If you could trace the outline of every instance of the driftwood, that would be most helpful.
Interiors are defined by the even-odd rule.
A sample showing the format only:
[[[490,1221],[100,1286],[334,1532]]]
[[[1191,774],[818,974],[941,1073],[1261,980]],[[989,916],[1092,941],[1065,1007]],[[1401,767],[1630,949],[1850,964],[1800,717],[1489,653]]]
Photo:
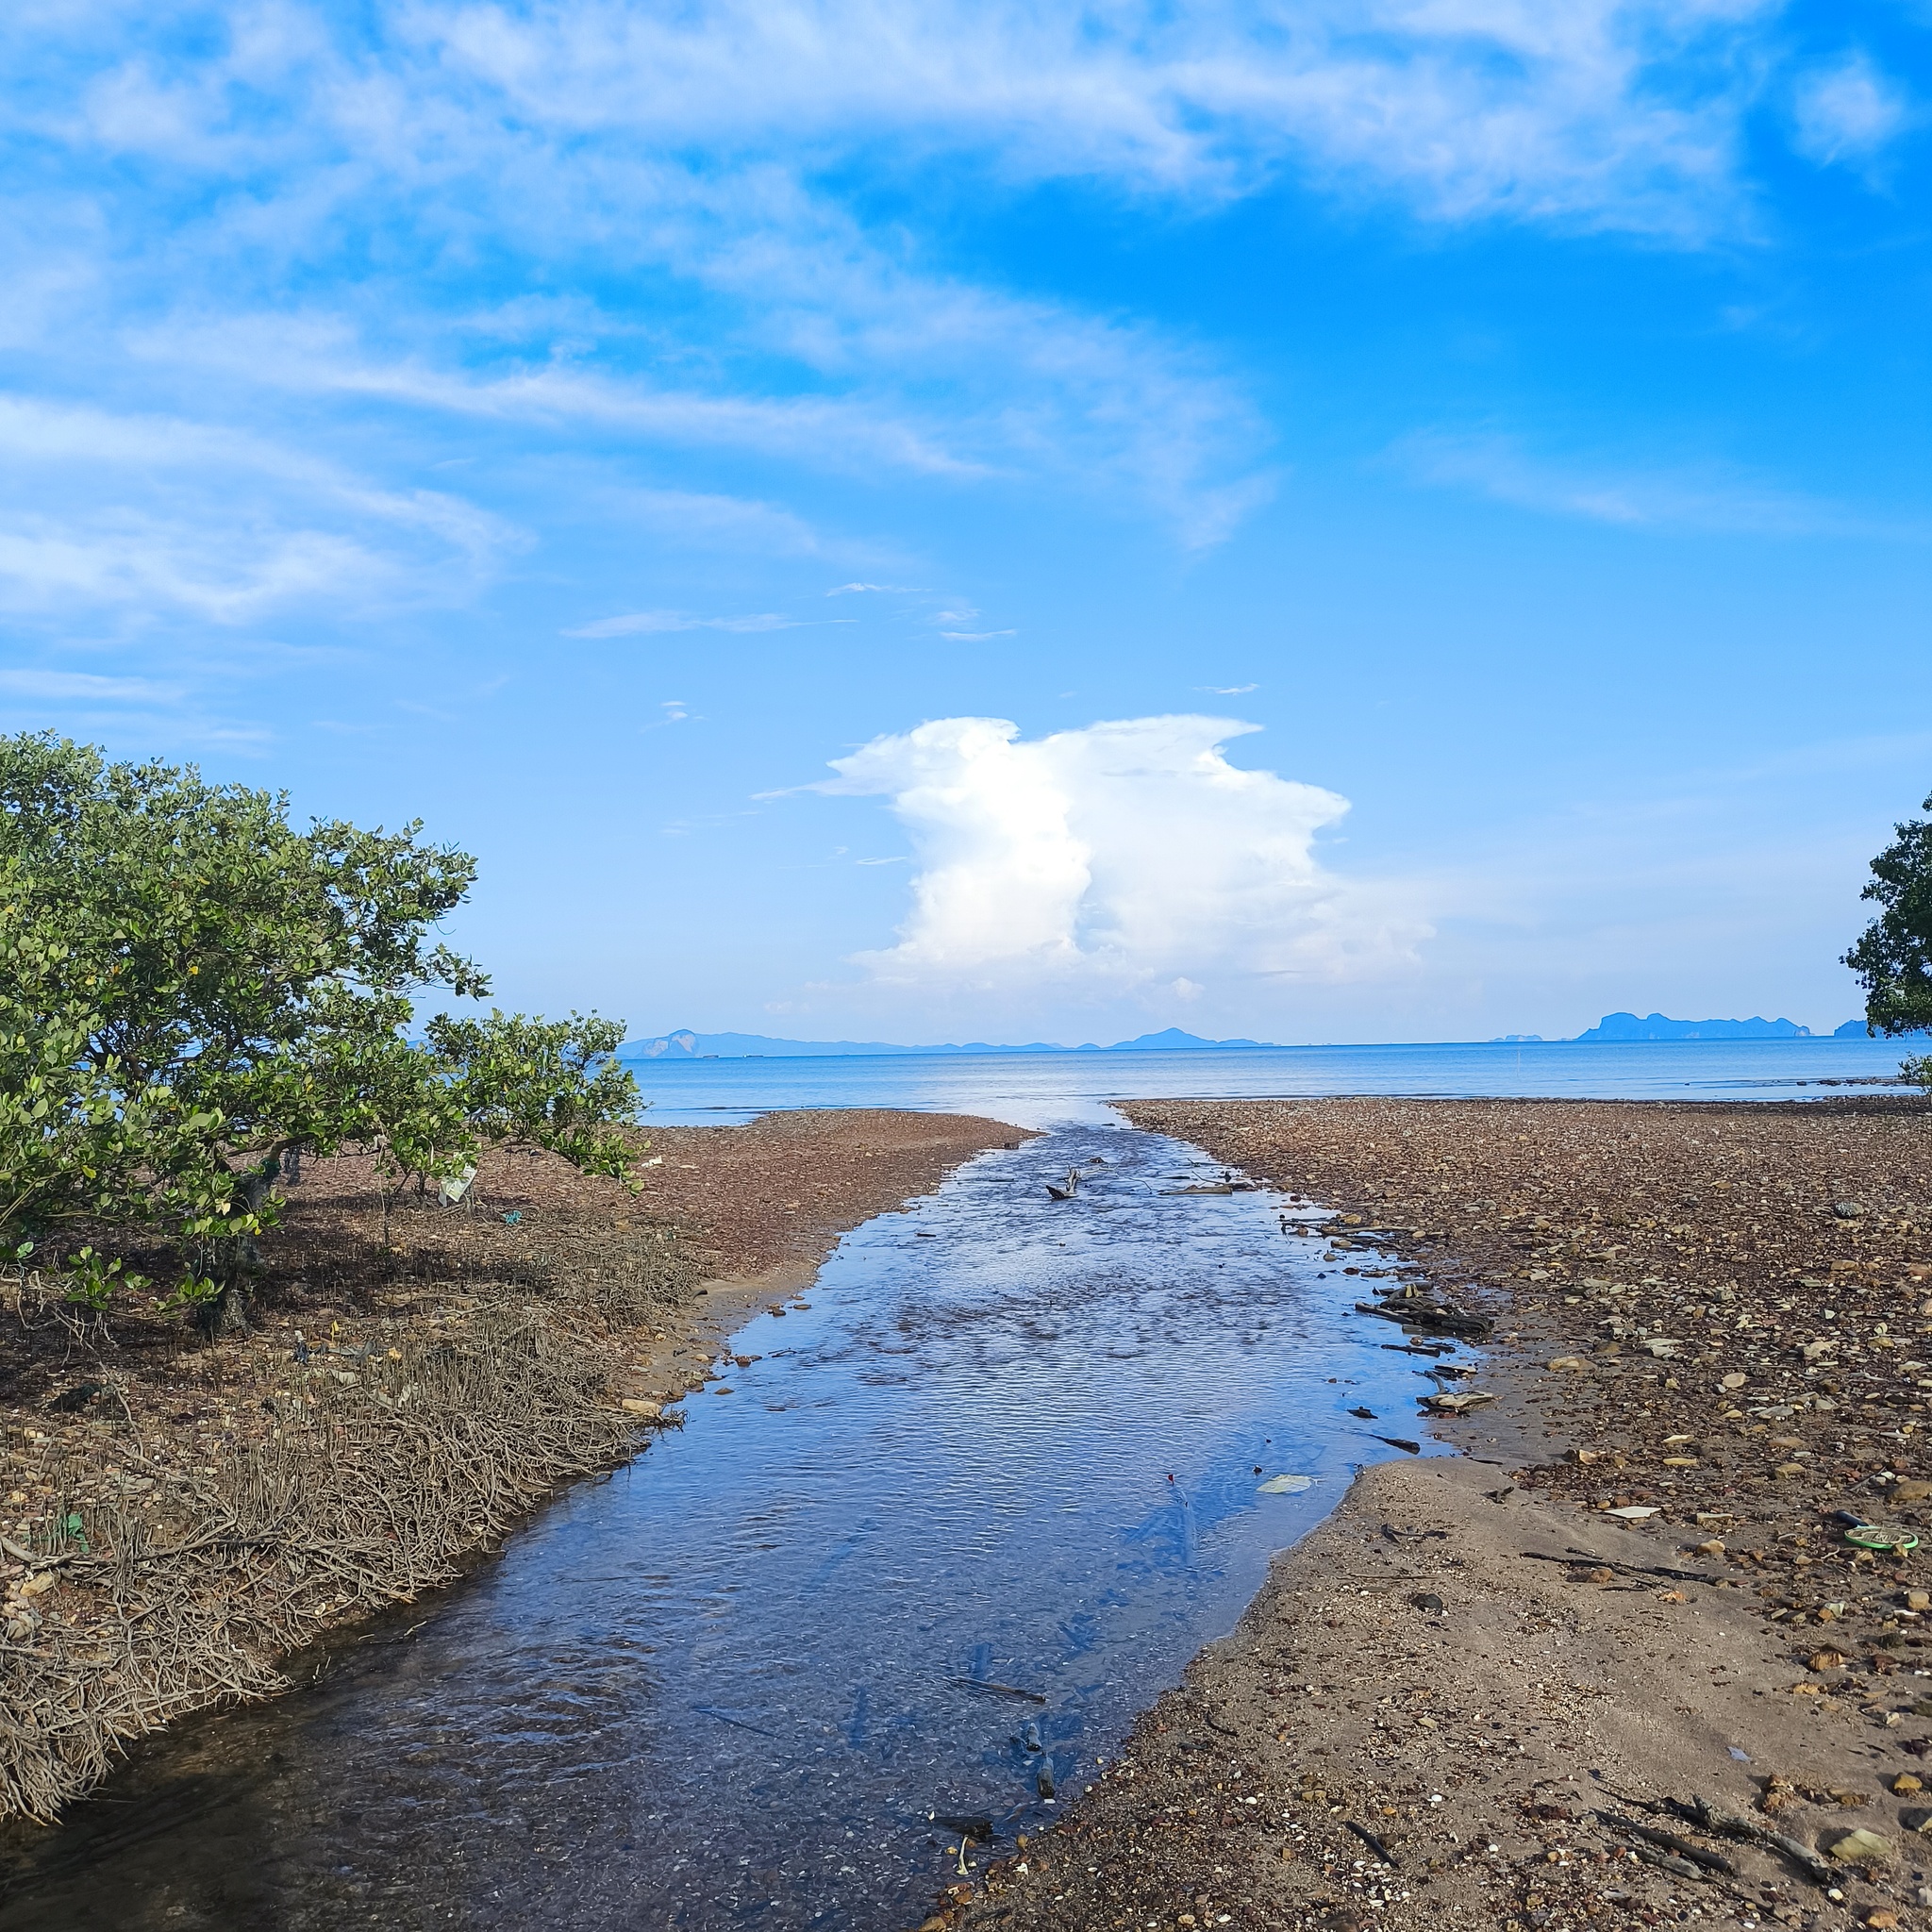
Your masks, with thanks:
[[[1758,1843],[1776,1851],[1799,1867],[1815,1884],[1829,1888],[1839,1875],[1824,1858],[1798,1840],[1756,1819],[1722,1812],[1700,1796],[1693,1795],[1689,1801],[1667,1800],[1668,1809],[1707,1833]]]
[[[1379,1838],[1354,1821],[1344,1819],[1342,1823],[1344,1827],[1372,1850],[1380,1861],[1393,1868],[1399,1868],[1400,1860]]]
[[[1665,1565],[1650,1566],[1632,1565],[1573,1548],[1567,1555],[1559,1556],[1543,1552],[1524,1551],[1519,1553],[1524,1558],[1563,1563],[1574,1568],[1590,1564],[1632,1575],[1652,1575],[1678,1581],[1690,1581],[1716,1588],[1728,1580]]]
[[[1737,1875],[1737,1866],[1721,1855],[1702,1848],[1675,1834],[1617,1813],[1599,1809],[1594,1814],[1604,1824],[1640,1839],[1703,1870],[1692,1874],[1700,1876],[1707,1871],[1733,1876]]]
[[[1439,1332],[1474,1340],[1485,1340],[1491,1335],[1492,1324],[1489,1320],[1448,1306],[1418,1300],[1414,1302],[1396,1302],[1378,1304],[1356,1303],[1355,1311],[1429,1332]]]

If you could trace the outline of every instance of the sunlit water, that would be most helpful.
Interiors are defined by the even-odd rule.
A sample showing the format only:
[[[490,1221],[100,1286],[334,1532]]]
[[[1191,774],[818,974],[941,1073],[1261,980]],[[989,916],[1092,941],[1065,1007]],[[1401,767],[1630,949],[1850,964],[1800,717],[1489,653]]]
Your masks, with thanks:
[[[669,1124],[736,1124],[761,1110],[825,1107],[884,1107],[980,1113],[1023,1124],[1108,1119],[1110,1101],[1138,1096],[1261,1098],[1345,1093],[1456,1097],[1485,1096],[1630,1099],[1818,1099],[1843,1092],[1842,1084],[1894,1076],[1903,1055],[1924,1045],[1861,1038],[1819,1040],[1587,1043],[1572,1041],[1324,1046],[1219,1051],[1159,1051],[630,1060],[657,1118]]]
[[[753,1321],[736,1348],[763,1358],[688,1403],[691,1418],[615,1478],[565,1495],[470,1582],[341,1651],[324,1683],[258,1709],[204,1720],[154,1748],[55,1833],[13,1836],[0,1927],[290,1928],[904,1927],[956,1874],[959,1841],[928,1815],[989,1814],[1008,1840],[1051,1817],[1038,1776],[1048,1766],[1064,1800],[1204,1641],[1231,1628],[1276,1552],[1331,1507],[1357,1464],[1395,1453],[1375,1437],[1413,1433],[1420,1359],[1387,1349],[1400,1331],[1347,1312],[1359,1288],[1312,1241],[1282,1232],[1282,1196],[1170,1194],[1219,1172],[1177,1142],[1106,1126],[1070,1128],[969,1163],[932,1198],[852,1235],[792,1311]],[[1072,1203],[1051,1203],[1043,1181],[1099,1155]],[[1280,1474],[1313,1477],[1303,1493],[1260,1493]]]

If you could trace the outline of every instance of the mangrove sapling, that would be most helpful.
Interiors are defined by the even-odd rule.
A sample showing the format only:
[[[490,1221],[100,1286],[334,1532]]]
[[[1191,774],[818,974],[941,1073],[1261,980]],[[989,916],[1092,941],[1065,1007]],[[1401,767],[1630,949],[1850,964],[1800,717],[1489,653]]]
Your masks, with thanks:
[[[559,1154],[582,1171],[627,1181],[638,1145],[625,1130],[635,1126],[644,1108],[633,1074],[614,1058],[625,1032],[622,1023],[575,1013],[560,1023],[493,1010],[486,1021],[436,1017],[425,1028],[467,1130],[485,1140],[530,1144]]]

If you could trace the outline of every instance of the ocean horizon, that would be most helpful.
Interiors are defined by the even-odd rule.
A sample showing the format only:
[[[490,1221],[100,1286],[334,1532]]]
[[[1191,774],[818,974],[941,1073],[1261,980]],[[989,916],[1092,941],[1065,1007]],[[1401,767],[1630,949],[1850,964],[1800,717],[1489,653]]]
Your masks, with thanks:
[[[648,1120],[667,1124],[734,1124],[766,1112],[819,1108],[887,1108],[980,1114],[1030,1126],[1109,1120],[1113,1102],[1140,1098],[1272,1099],[1349,1094],[1440,1098],[1767,1100],[1822,1099],[1865,1089],[1898,1091],[1897,1072],[1909,1041],[1810,1035],[1797,1039],[1654,1041],[1508,1041],[1205,1048],[796,1055],[670,1059],[625,1056],[652,1108]]]

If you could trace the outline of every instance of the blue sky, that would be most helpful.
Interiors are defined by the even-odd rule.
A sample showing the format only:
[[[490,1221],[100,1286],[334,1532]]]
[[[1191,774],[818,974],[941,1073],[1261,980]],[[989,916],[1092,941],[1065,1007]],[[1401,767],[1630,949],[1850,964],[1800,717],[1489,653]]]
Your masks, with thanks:
[[[1573,1033],[1609,1008],[1844,1020],[1864,861],[1932,787],[1929,674],[1932,11],[1921,4],[1455,0],[1064,6],[862,0],[682,5],[128,5],[25,0],[0,25],[8,80],[0,392],[0,718],[290,790],[298,811],[426,824],[480,855],[482,884],[456,926],[517,1006],[616,1011],[633,1024],[870,1038],[1110,1038],[1168,1024],[1289,1041]]]

